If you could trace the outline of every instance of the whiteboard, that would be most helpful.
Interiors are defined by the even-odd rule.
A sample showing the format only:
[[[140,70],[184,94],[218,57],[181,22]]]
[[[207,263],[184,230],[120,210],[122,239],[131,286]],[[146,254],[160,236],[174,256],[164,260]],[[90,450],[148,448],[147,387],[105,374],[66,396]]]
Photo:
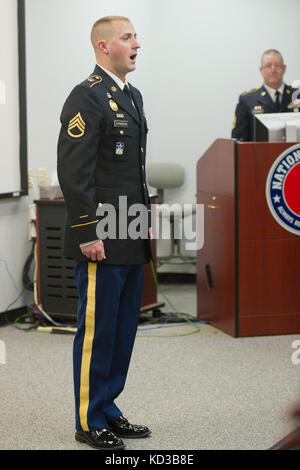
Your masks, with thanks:
[[[25,29],[24,0],[0,0],[0,115],[0,198],[17,197],[28,194],[27,179],[27,152],[26,119],[26,92],[25,69]]]

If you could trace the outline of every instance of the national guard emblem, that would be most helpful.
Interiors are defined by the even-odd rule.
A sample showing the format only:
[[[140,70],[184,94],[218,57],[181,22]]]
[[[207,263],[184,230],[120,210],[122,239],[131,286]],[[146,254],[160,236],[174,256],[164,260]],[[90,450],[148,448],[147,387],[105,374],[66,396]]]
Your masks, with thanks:
[[[118,142],[116,143],[115,154],[120,156],[124,154],[124,152],[125,144],[122,142]]]
[[[269,209],[277,222],[288,231],[300,236],[300,201],[299,192],[300,170],[300,144],[296,144],[283,152],[274,162],[269,172],[266,183],[266,197]]]
[[[85,132],[86,125],[80,113],[80,111],[74,118],[70,120],[68,127],[68,134],[73,138],[79,138],[83,136]]]
[[[118,111],[119,108],[118,107],[117,103],[113,100],[111,99],[109,102],[109,104],[111,108],[114,112]]]

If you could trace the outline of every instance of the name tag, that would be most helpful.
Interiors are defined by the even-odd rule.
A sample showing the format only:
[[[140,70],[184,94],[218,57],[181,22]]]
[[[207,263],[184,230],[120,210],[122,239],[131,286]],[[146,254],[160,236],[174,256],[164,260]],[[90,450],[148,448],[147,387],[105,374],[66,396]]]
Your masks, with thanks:
[[[128,121],[122,120],[123,121],[115,120],[114,121],[114,127],[117,128],[127,128],[128,126]]]

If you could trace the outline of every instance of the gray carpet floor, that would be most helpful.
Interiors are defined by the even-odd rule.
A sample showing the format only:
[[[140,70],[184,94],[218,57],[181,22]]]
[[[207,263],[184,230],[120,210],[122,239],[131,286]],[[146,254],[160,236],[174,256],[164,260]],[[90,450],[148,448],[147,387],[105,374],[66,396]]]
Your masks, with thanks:
[[[127,450],[189,450],[224,449],[243,450],[266,449],[292,429],[294,425],[287,413],[290,406],[300,398],[300,366],[291,364],[292,344],[300,335],[290,335],[246,338],[233,338],[209,325],[200,324],[200,331],[191,335],[195,328],[187,323],[182,326],[145,330],[150,325],[140,325],[125,389],[117,401],[124,414],[131,422],[148,425],[152,431],[151,437],[145,439],[126,441]],[[73,336],[20,331],[13,326],[0,327],[0,339],[6,345],[6,364],[0,365],[1,410],[0,415],[0,449],[61,450],[91,450],[86,446],[74,441],[74,417],[72,363]],[[196,291],[194,285],[177,286],[165,285],[163,290],[180,312],[196,315]],[[164,311],[171,311],[167,305]]]

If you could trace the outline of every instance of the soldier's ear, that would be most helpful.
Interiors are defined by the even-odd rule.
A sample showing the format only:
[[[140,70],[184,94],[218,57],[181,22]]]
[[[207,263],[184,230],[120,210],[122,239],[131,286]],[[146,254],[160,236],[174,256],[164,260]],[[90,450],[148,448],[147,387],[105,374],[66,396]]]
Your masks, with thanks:
[[[97,46],[98,50],[104,54],[108,54],[108,49],[106,43],[106,41],[104,40],[100,40],[99,42],[98,40]]]

